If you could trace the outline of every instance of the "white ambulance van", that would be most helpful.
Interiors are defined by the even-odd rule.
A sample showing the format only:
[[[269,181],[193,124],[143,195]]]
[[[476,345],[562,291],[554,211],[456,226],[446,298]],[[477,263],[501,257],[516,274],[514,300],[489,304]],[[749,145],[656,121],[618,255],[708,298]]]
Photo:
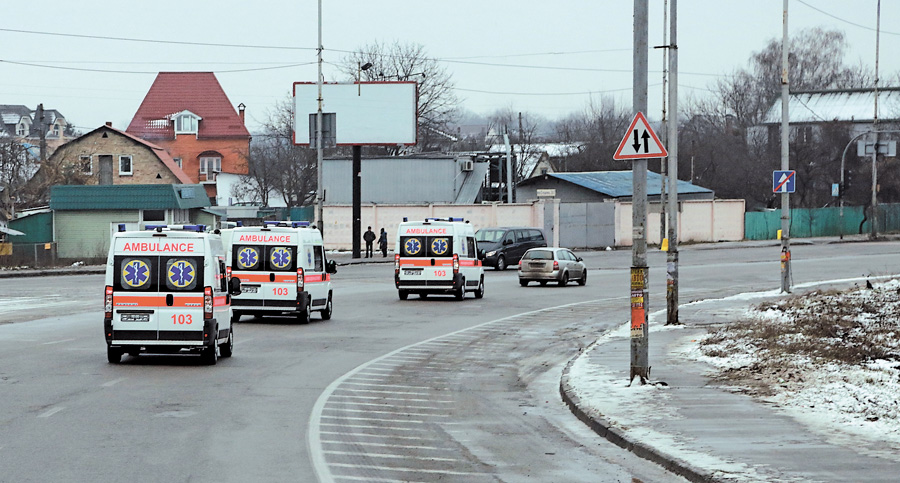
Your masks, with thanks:
[[[235,322],[243,315],[295,315],[300,323],[309,323],[312,311],[319,311],[323,320],[330,320],[333,312],[333,291],[331,275],[336,273],[336,262],[327,260],[322,237],[318,229],[309,226],[309,222],[283,221],[279,222],[266,222],[265,226],[244,227],[222,230],[231,276],[241,280],[242,295],[234,301],[233,309]]]
[[[473,226],[461,218],[426,218],[425,221],[403,221],[399,226],[395,246],[395,285],[401,300],[406,300],[409,294],[417,294],[423,299],[429,294],[452,294],[459,300],[465,299],[465,292],[473,292],[475,297],[479,299],[484,296],[484,270],[478,255]]]
[[[107,344],[108,362],[119,363],[123,354],[192,352],[199,353],[206,363],[215,365],[219,356],[228,357],[232,356],[234,341],[231,320],[231,296],[240,293],[239,280],[228,280],[225,263],[226,254],[219,234],[207,233],[204,225],[148,225],[146,231],[125,231],[124,225],[120,225],[120,231],[112,236],[106,271],[104,331]]]

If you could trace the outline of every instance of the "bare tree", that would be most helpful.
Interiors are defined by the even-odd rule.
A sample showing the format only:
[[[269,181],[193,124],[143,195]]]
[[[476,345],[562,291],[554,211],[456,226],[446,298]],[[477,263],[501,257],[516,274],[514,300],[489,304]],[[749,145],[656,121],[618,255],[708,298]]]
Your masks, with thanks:
[[[459,101],[455,94],[452,76],[438,61],[427,56],[422,44],[394,42],[388,45],[377,41],[361,47],[344,58],[339,68],[349,81],[360,80],[364,81],[413,80],[417,82],[419,95],[417,108],[419,149],[425,151],[433,149],[447,139],[448,124],[453,121]],[[368,63],[373,64],[369,69],[362,71],[359,67]]]
[[[567,142],[580,142],[584,145],[580,150],[573,152],[561,160],[561,165],[555,168],[560,171],[592,171],[629,169],[629,165],[613,160],[613,156],[620,140],[626,130],[631,119],[630,112],[615,102],[612,97],[604,97],[598,102],[591,99],[583,111],[563,119],[554,125],[559,140]]]
[[[504,144],[503,134],[507,134],[517,161],[514,176],[516,182],[531,173],[524,172],[535,163],[529,161],[545,152],[542,145],[545,140],[540,136],[540,129],[548,123],[544,118],[533,113],[517,111],[512,106],[497,110],[488,117],[488,133],[493,135],[486,142],[485,148],[490,151],[493,146]]]
[[[26,148],[23,144],[9,137],[3,136],[0,140],[0,219],[7,220],[13,218],[21,197],[25,185],[37,169],[37,163],[30,157]]]

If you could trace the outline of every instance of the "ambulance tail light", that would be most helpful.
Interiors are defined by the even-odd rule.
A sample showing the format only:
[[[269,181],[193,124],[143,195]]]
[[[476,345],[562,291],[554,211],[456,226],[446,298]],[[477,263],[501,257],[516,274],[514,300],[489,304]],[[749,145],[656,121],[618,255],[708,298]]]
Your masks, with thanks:
[[[554,261],[553,264],[553,271],[558,271],[559,269],[559,265],[558,261]]]
[[[298,268],[297,271],[297,288],[298,292],[304,290],[305,285],[305,281],[304,272],[303,268]]]
[[[112,318],[113,306],[113,286],[105,286],[105,300],[104,304],[105,314],[105,318]]]
[[[459,265],[460,267],[458,254],[454,254],[453,257],[453,273],[458,275],[459,271]]]
[[[395,254],[394,260],[394,264],[395,274],[399,274],[400,268],[400,256],[399,254]]]
[[[213,294],[212,287],[206,286],[204,289],[204,319],[213,319]]]
[[[232,269],[230,266],[226,266],[226,281],[229,283],[232,277]]]

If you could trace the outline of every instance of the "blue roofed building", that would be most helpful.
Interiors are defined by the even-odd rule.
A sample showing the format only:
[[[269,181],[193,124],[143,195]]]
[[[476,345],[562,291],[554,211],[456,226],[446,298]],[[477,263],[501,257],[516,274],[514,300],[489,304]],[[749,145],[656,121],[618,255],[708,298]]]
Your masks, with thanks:
[[[564,203],[584,203],[614,201],[631,201],[633,189],[633,171],[607,171],[548,173],[521,181],[517,187],[517,199],[523,201],[539,199],[538,190],[555,190],[553,197]],[[711,200],[715,198],[715,191],[692,184],[686,181],[679,180],[677,185],[679,201]],[[660,201],[661,175],[648,170],[647,177],[648,202]]]

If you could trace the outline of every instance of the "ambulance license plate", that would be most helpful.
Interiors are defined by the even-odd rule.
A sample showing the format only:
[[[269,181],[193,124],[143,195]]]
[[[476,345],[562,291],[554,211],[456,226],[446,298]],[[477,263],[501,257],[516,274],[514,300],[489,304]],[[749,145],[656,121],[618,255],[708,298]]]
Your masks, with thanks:
[[[149,322],[150,318],[149,314],[121,314],[121,322]]]
[[[404,270],[403,273],[405,275],[420,275],[422,274],[422,270]]]
[[[241,286],[241,292],[244,293],[257,293],[258,291],[258,287],[256,286]]]

